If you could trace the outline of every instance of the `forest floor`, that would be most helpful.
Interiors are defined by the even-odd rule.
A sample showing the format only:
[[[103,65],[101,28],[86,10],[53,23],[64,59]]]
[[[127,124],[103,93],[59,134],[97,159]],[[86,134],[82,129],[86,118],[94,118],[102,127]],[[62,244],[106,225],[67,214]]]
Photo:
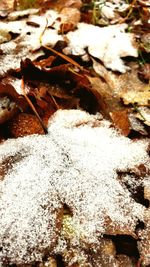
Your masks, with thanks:
[[[128,229],[112,231],[106,231],[97,252],[89,250],[83,246],[80,251],[74,250],[73,254],[85,253],[83,263],[81,258],[75,261],[75,256],[71,256],[71,247],[69,254],[59,252],[64,261],[56,260],[56,255],[51,260],[50,267],[60,266],[75,267],[136,266],[150,266],[150,211],[149,207],[150,193],[149,172],[147,164],[143,162],[142,156],[147,161],[142,143],[145,145],[150,136],[150,0],[140,0],[107,0],[92,0],[59,0],[53,1],[32,0],[2,0],[0,4],[0,143],[7,146],[7,139],[11,140],[35,134],[47,136],[51,128],[48,123],[51,119],[57,134],[57,129],[53,120],[55,112],[61,110],[68,110],[67,120],[74,127],[76,117],[78,126],[90,123],[91,127],[95,128],[97,124],[100,129],[99,120],[96,116],[101,116],[105,122],[109,120],[109,128],[114,128],[119,138],[125,138],[122,145],[126,146],[127,157],[122,168],[126,169],[119,173],[121,182],[128,188],[135,202],[140,203],[146,210],[143,221],[136,221],[136,233]],[[130,153],[126,142],[141,144],[141,152],[137,150],[140,159],[134,162],[137,168],[133,170],[129,163]],[[83,117],[83,121],[74,113],[69,113],[72,109],[88,112]],[[92,130],[96,140],[87,139],[94,146],[96,141],[98,142],[96,131]],[[118,173],[117,164],[123,164],[114,155],[115,169]],[[108,253],[104,250],[108,248],[113,260],[108,265]],[[67,127],[64,121],[55,116],[62,127]],[[133,184],[126,180],[128,174],[133,180]],[[0,175],[4,175],[5,171],[0,166]],[[99,261],[96,253],[104,254]],[[98,153],[96,158],[101,157],[105,161],[103,154]],[[4,158],[5,165],[9,165],[2,151]],[[110,132],[110,138],[114,138],[114,132]],[[119,254],[124,255],[122,258],[118,258]],[[114,141],[118,146],[120,141]],[[108,161],[114,159],[108,156]],[[90,155],[95,153],[94,148]],[[111,139],[109,145],[113,145]],[[81,140],[79,147],[83,145]],[[115,244],[115,250],[111,247]],[[107,242],[109,238],[112,243]],[[86,132],[90,134],[90,129]],[[127,165],[132,171],[127,169]],[[139,178],[139,183],[135,180]],[[86,184],[91,183],[86,180]],[[72,114],[73,118],[69,119]]]

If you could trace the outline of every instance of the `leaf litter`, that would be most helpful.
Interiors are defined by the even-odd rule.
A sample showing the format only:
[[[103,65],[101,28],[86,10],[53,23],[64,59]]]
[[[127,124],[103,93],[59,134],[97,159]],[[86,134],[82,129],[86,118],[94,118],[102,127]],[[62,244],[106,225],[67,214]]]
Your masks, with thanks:
[[[2,245],[1,262],[20,264],[28,263],[43,262],[43,257],[52,256],[49,260],[53,267],[57,265],[57,254],[61,255],[66,266],[85,266],[96,267],[150,265],[149,239],[150,228],[149,207],[149,158],[148,154],[149,146],[149,32],[149,5],[143,1],[135,1],[127,3],[123,1],[66,1],[62,0],[42,2],[42,9],[40,0],[35,2],[30,7],[28,1],[11,1],[1,3],[0,22],[0,123],[1,161],[0,174],[2,178],[0,189],[2,194],[0,208],[1,239]],[[74,233],[71,238],[63,229],[69,221],[67,230]],[[124,246],[124,242],[129,242],[130,254]],[[47,125],[48,133],[44,135],[43,125]],[[118,253],[118,242],[121,242],[119,246],[122,250],[121,255]],[[67,205],[70,214],[65,215]],[[87,110],[93,116],[80,110]]]

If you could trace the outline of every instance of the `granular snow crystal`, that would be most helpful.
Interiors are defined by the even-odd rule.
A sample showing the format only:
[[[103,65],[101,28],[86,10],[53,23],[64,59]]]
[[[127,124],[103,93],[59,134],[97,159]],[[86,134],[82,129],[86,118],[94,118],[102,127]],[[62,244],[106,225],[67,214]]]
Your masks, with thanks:
[[[132,141],[126,137],[121,136],[121,134],[111,126],[109,122],[101,119],[99,115],[90,115],[85,112],[77,110],[61,110],[56,112],[52,119],[49,120],[48,134],[44,136],[36,135],[14,139],[10,139],[1,144],[0,157],[2,168],[7,164],[7,169],[1,179],[0,186],[0,261],[19,264],[26,263],[31,263],[37,261],[42,261],[43,255],[47,250],[52,251],[56,243],[60,232],[62,216],[62,210],[64,203],[68,206],[72,213],[72,218],[78,230],[78,243],[82,237],[88,243],[96,242],[96,239],[104,234],[131,234],[133,237],[136,224],[139,219],[142,220],[145,207],[134,200],[126,187],[118,177],[117,172],[125,172],[142,164],[148,165],[149,158],[147,153],[148,141]]]

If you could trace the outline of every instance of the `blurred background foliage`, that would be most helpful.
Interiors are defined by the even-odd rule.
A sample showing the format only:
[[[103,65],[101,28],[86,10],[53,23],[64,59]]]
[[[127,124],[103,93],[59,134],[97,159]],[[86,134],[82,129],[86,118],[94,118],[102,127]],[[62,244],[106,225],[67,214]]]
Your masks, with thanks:
[[[47,1],[44,0],[0,0],[0,9],[3,10],[12,10],[10,11],[26,9],[31,8],[35,8],[39,7]]]

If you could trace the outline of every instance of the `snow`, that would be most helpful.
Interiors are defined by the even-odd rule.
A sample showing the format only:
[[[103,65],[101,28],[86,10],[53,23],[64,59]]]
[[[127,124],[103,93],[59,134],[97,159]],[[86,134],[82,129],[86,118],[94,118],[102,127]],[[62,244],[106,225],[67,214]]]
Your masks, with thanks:
[[[64,50],[65,53],[71,55],[83,56],[87,55],[86,48],[88,49],[88,53],[92,56],[99,59],[104,63],[105,67],[114,71],[118,71],[123,73],[130,69],[124,64],[123,57],[129,56],[138,57],[138,51],[134,44],[134,34],[126,32],[128,25],[124,24],[113,25],[105,27],[100,27],[84,23],[76,23],[80,20],[80,14],[78,10],[71,9],[70,13],[67,18],[65,12],[59,13],[53,10],[48,10],[45,14],[40,16],[36,15],[30,15],[28,19],[16,20],[17,21],[0,22],[0,39],[1,43],[0,48],[3,52],[0,62],[0,74],[2,75],[12,68],[18,68],[22,58],[29,57],[32,61],[39,55],[31,51],[37,51],[41,46],[41,33],[42,35],[42,44],[53,47],[59,41],[67,40],[67,46]],[[77,29],[66,34],[59,34],[60,25],[66,21],[74,24],[74,28],[77,24]],[[11,32],[19,35],[14,40],[10,40],[11,37],[9,33]],[[37,27],[34,27],[34,22]]]
[[[128,190],[117,177],[117,171],[126,171],[140,164],[148,165],[149,159],[147,151],[148,141],[132,141],[127,138],[120,135],[114,128],[110,127],[110,123],[104,120],[98,115],[94,116],[78,110],[61,110],[56,112],[53,118],[49,121],[48,134],[44,136],[36,135],[15,139],[11,139],[1,144],[0,155],[2,167],[7,162],[8,171],[2,179],[0,183],[0,247],[2,247],[0,257],[0,261],[4,261],[7,258],[10,263],[31,263],[35,261],[42,261],[43,254],[46,249],[53,250],[53,246],[57,240],[60,230],[56,225],[57,220],[60,219],[59,213],[64,203],[69,206],[73,214],[72,219],[78,230],[77,238],[76,242],[80,242],[81,237],[89,244],[96,242],[97,239],[104,234],[111,234],[118,233],[134,235],[134,231],[137,221],[143,219],[145,209],[142,205],[135,202]]]
[[[130,33],[126,33],[127,24],[121,24],[104,27],[100,27],[84,23],[79,23],[77,31],[69,32],[66,36],[69,42],[67,48],[63,49],[66,54],[78,55],[82,56],[86,54],[85,48],[87,48],[90,55],[101,60],[104,64],[106,68],[109,68],[114,71],[118,71],[124,73],[129,67],[125,66],[123,60],[120,58],[124,57],[129,56],[137,57],[138,55],[137,48],[133,46],[134,40],[134,35]]]

